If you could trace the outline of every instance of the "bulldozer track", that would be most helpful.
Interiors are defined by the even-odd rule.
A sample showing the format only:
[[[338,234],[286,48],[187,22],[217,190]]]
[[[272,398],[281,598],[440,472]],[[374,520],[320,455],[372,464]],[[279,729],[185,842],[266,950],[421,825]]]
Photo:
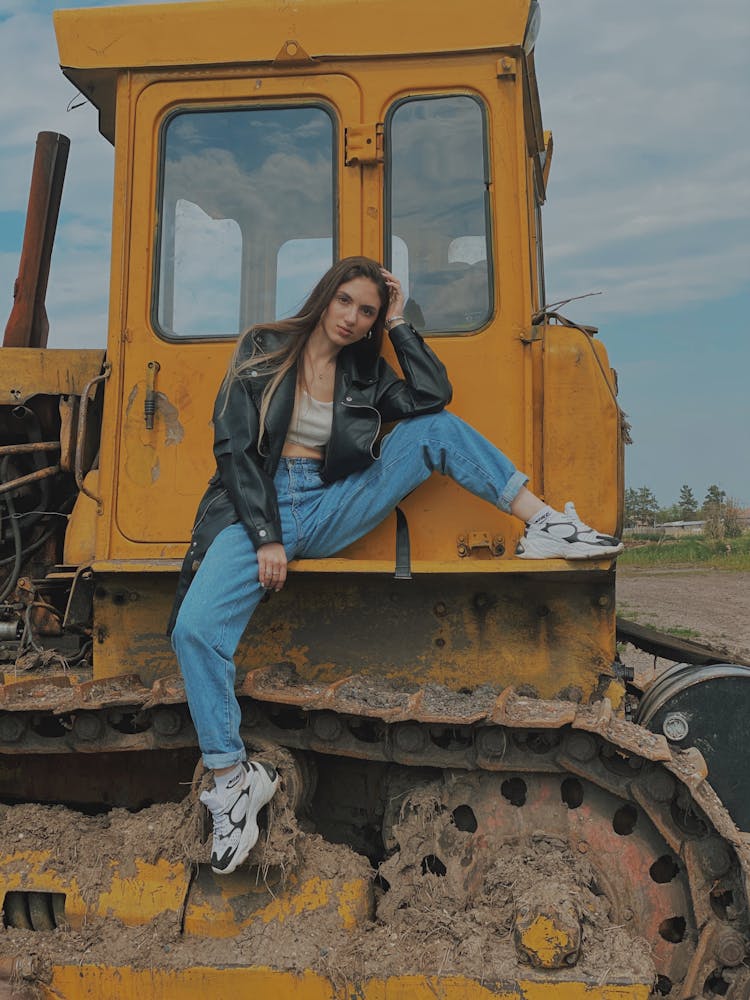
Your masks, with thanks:
[[[302,681],[291,667],[251,671],[238,689],[243,711],[243,735],[249,744],[269,742],[298,750],[406,765],[402,773],[426,767],[446,777],[446,789],[467,782],[480,783],[464,798],[477,813],[489,809],[491,826],[498,830],[495,802],[521,794],[513,805],[536,801],[527,815],[538,834],[570,795],[570,780],[577,781],[591,811],[585,836],[592,841],[591,857],[602,864],[604,842],[631,839],[646,874],[634,890],[621,876],[613,893],[615,910],[629,915],[634,931],[657,935],[654,957],[663,994],[691,996],[710,981],[744,989],[744,942],[747,938],[747,908],[750,849],[706,779],[706,764],[697,749],[674,750],[663,735],[652,733],[617,716],[607,698],[589,705],[535,699],[511,689],[460,694],[434,685],[409,693],[357,676],[331,685]],[[106,751],[184,747],[196,744],[179,676],[164,678],[147,690],[134,677],[78,684],[69,676],[6,684],[0,718],[0,749],[3,753]],[[384,841],[392,850],[398,842],[398,814],[393,813],[384,820]],[[665,889],[656,870],[673,872]]]

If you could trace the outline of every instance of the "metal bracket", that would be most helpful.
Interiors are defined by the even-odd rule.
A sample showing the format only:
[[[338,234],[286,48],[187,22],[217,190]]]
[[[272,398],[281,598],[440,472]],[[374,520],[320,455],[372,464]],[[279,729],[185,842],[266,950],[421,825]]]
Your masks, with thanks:
[[[544,339],[544,328],[540,325],[534,325],[530,328],[522,330],[519,336],[522,343],[527,345]]]
[[[469,531],[457,537],[457,551],[459,556],[463,558],[470,556],[480,549],[488,549],[491,556],[496,557],[502,556],[505,551],[504,536],[490,536],[489,532],[483,531]]]
[[[300,44],[295,39],[289,39],[284,42],[273,61],[273,66],[283,66],[293,64],[311,64],[315,61]]]
[[[503,79],[511,81],[515,80],[516,76],[516,59],[509,55],[504,55],[496,62],[496,74],[499,79]]]
[[[384,162],[383,140],[383,123],[375,123],[347,127],[345,131],[345,162],[346,166],[359,165],[373,165]]]

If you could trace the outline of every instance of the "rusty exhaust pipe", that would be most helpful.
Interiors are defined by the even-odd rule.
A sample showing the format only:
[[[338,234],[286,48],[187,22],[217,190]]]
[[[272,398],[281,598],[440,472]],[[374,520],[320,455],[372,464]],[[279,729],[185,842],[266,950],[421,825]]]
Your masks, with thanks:
[[[70,141],[65,135],[53,132],[39,132],[37,140],[23,243],[18,275],[14,287],[14,304],[5,329],[3,347],[46,347],[49,327],[45,303],[51,256],[59,212]]]

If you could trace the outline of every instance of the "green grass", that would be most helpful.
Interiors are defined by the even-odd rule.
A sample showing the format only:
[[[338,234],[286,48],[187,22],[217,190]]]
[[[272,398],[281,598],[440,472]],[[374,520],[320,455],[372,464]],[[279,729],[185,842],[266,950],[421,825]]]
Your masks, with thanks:
[[[703,568],[717,568],[750,571],[750,533],[746,533],[740,537],[718,541],[705,539],[701,536],[694,536],[687,538],[673,538],[663,537],[657,541],[643,541],[639,539],[627,539],[625,550],[618,560],[619,565],[643,567],[692,566]]]
[[[699,639],[701,635],[699,631],[686,627],[667,627],[662,630],[678,638],[682,638],[687,640],[694,639]]]

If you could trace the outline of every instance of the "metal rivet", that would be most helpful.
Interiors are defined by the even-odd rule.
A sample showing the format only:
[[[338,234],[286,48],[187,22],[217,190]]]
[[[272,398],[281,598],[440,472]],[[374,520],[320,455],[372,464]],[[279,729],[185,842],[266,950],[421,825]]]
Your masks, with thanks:
[[[578,732],[569,734],[564,744],[567,754],[574,759],[582,762],[591,760],[596,755],[597,749],[596,740],[591,735],[584,733]]]
[[[321,712],[314,717],[312,721],[312,729],[315,736],[319,739],[325,742],[335,742],[341,736],[342,730],[342,724],[339,718],[332,712]]]
[[[153,715],[153,727],[158,734],[164,736],[174,736],[178,734],[182,727],[182,718],[180,714],[176,709],[168,708],[162,708],[155,711]]]
[[[736,967],[744,961],[745,955],[745,943],[741,934],[733,930],[726,930],[719,936],[715,946],[715,954],[720,964],[732,967]]]
[[[660,768],[655,768],[647,773],[644,777],[645,788],[650,797],[655,801],[664,803],[670,802],[674,795],[676,787],[676,782],[673,776],[665,770]]]
[[[0,716],[0,741],[10,743],[17,742],[22,736],[26,727],[24,718],[9,713]]]
[[[77,715],[73,723],[73,734],[79,739],[85,741],[91,741],[95,740],[101,736],[103,729],[102,719],[96,714],[86,712]]]
[[[399,726],[395,729],[394,738],[395,745],[402,751],[408,753],[413,753],[423,749],[425,745],[426,736],[424,731],[420,726],[408,723]]]
[[[500,727],[484,727],[478,730],[476,738],[476,745],[479,752],[488,757],[502,757],[505,753],[507,745],[507,739],[505,731]]]
[[[720,878],[728,872],[731,866],[731,856],[727,847],[724,842],[714,837],[701,842],[696,849],[701,865],[708,875],[714,878]]]

